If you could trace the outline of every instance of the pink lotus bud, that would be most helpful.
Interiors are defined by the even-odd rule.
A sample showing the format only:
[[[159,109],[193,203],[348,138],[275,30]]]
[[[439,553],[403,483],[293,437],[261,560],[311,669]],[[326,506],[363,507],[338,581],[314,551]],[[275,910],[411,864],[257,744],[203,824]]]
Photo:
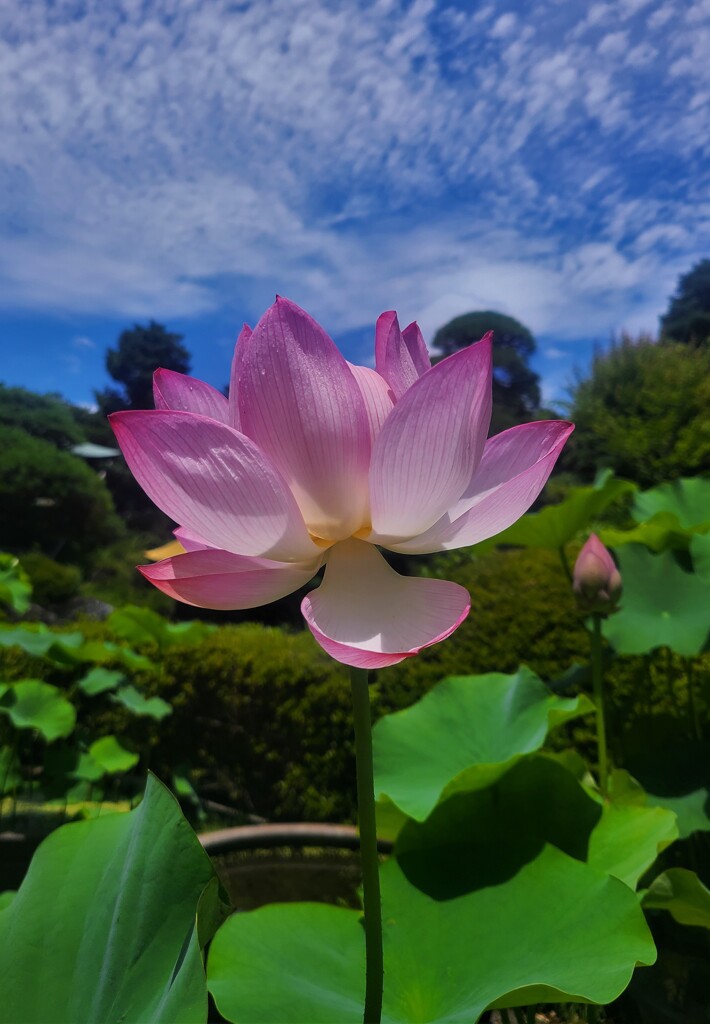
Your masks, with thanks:
[[[577,559],[574,570],[573,587],[579,606],[583,611],[607,614],[613,610],[620,597],[622,589],[621,576],[609,552],[596,535],[592,534],[582,548]]]

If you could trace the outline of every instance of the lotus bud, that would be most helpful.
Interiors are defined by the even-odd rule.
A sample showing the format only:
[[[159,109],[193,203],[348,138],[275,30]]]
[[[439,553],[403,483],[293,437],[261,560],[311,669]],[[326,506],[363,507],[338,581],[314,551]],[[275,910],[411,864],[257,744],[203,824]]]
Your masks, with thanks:
[[[592,612],[605,615],[613,611],[620,597],[622,589],[621,576],[609,552],[596,535],[592,534],[581,549],[574,568],[573,587],[579,607],[586,613]]]

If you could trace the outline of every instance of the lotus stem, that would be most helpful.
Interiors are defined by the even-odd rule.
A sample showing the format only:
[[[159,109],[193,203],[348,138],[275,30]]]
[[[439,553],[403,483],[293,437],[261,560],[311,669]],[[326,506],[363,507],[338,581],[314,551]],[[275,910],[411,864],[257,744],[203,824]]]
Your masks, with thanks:
[[[601,623],[603,618],[600,614],[596,613],[592,615],[593,625],[591,650],[592,660],[592,674],[594,698],[596,710],[599,779],[600,791],[605,798],[608,794],[608,773],[606,732],[604,712],[603,686],[602,649]]]
[[[370,703],[367,670],[351,668],[350,673],[354,718],[357,787],[361,866],[363,882],[363,897],[366,950],[366,988],[363,1024],[380,1024],[383,988],[383,957],[381,905],[376,827]]]

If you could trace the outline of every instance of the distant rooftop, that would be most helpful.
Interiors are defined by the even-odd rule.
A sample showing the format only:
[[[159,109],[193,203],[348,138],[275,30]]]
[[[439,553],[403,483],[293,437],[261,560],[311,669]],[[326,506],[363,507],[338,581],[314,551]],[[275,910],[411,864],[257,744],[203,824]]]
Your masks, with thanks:
[[[75,455],[89,459],[94,459],[115,457],[120,454],[119,449],[108,447],[87,442],[75,445],[70,449]]]

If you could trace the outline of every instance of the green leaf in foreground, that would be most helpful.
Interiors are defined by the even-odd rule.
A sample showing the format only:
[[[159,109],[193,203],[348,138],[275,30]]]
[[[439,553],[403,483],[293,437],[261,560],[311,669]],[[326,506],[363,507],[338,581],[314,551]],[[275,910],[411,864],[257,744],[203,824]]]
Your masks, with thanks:
[[[671,811],[658,806],[648,806],[643,792],[639,786],[638,790],[631,788],[626,792],[633,794],[628,798],[623,795],[604,803],[601,818],[590,835],[588,863],[617,877],[631,888],[635,888],[641,875],[650,867],[660,852],[678,838],[677,816]],[[614,772],[612,778],[612,784],[615,776],[626,776],[626,772]]]
[[[549,730],[565,721],[589,712],[593,708],[586,697],[562,698],[552,693],[532,671],[522,666],[514,676],[495,673],[478,676],[454,677],[441,682],[414,706],[382,718],[373,730],[376,795],[385,795],[412,818],[424,820],[445,792],[488,785],[507,770],[516,759],[541,747]]]
[[[666,909],[678,923],[710,929],[710,891],[703,884],[694,872],[683,868],[671,868],[655,879],[643,896],[642,905],[647,909]]]
[[[695,656],[702,651],[710,631],[710,583],[696,574],[684,571],[670,551],[654,555],[641,545],[628,545],[620,549],[617,554],[624,587],[620,610],[605,621],[603,631],[606,638],[619,654],[646,654],[662,646],[667,646],[677,653],[686,656]]]
[[[4,685],[0,701],[0,713],[4,713],[17,729],[36,729],[49,742],[69,735],[74,729],[76,718],[75,710],[59,688],[39,680],[23,680]]]
[[[151,776],[143,802],[135,811],[62,826],[42,843],[15,898],[0,914],[0,1021],[6,1024],[75,1024],[79,1021],[106,1024],[201,1024],[207,1020],[207,1001],[196,919],[201,894],[215,891],[214,869],[171,794]]]
[[[110,735],[101,738],[90,745],[89,750],[90,758],[108,774],[122,773],[129,770],[139,762],[139,755],[124,748],[115,736]]]
[[[573,999],[608,1003],[626,987],[636,963],[651,963],[656,951],[635,895],[621,883],[548,846],[504,884],[488,887],[441,903],[421,893],[408,882],[393,859],[382,870],[385,965],[383,1024],[410,1024],[435,1021],[446,1024],[475,1021],[487,1007]],[[314,904],[284,904],[233,916],[218,932],[211,947],[208,965],[209,987],[221,1013],[232,1022],[255,1021],[283,1024],[349,1024],[361,1021],[364,991],[364,941],[359,912]]]

